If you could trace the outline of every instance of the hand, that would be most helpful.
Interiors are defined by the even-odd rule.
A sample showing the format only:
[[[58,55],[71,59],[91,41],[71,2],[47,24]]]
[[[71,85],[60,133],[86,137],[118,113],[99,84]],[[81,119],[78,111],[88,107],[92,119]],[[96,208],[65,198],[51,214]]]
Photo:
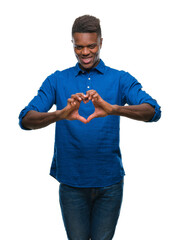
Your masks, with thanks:
[[[84,117],[80,116],[78,111],[80,106],[80,104],[83,99],[84,103],[86,103],[85,97],[86,98],[87,96],[82,93],[77,93],[73,95],[71,95],[71,99],[70,97],[67,102],[67,106],[63,109],[64,113],[63,115],[63,119],[72,120],[78,120],[84,123],[87,123],[87,121]]]
[[[95,108],[95,109],[94,113],[90,115],[86,121],[86,123],[90,122],[93,118],[104,117],[112,113],[113,107],[113,106],[102,99],[98,93],[94,90],[88,90],[85,96],[85,102],[89,102],[87,101],[91,100]]]

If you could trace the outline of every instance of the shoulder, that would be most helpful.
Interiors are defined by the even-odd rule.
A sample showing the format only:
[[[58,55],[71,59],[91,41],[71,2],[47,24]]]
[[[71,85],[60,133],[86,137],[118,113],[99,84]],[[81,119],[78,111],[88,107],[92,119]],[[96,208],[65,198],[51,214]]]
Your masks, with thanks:
[[[54,81],[54,83],[68,77],[68,76],[72,76],[73,75],[75,70],[74,71],[74,67],[72,67],[62,70],[57,70],[53,73],[48,76],[47,79],[51,82],[53,83]]]
[[[119,79],[123,79],[127,78],[132,77],[129,72],[123,71],[125,70],[120,70],[107,66],[106,67],[106,73],[111,74],[115,77],[116,75]]]
[[[59,71],[59,70],[55,72],[55,75],[59,77],[65,77],[63,76],[67,77],[69,75],[73,75],[75,72],[75,67],[69,67],[69,68]]]
[[[120,88],[125,89],[125,88],[129,88],[135,85],[139,84],[139,83],[135,77],[133,76],[128,72],[124,70],[118,70],[114,68],[107,66],[106,67],[106,72],[112,76],[114,78],[116,78],[119,82]]]

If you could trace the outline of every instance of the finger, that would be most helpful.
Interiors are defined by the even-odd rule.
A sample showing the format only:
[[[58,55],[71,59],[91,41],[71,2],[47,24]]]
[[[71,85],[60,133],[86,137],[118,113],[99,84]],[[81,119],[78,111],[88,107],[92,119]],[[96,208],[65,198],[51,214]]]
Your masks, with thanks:
[[[76,105],[76,101],[73,99],[69,98],[68,101],[68,103],[72,106]]]
[[[77,93],[72,95],[71,94],[71,98],[72,98],[76,99],[80,101],[84,100],[86,95],[82,93]]]
[[[97,92],[93,89],[91,90],[86,91],[86,93],[87,95],[91,93],[92,92]]]
[[[82,101],[86,104],[88,102],[89,102],[88,96],[82,93],[78,93],[78,94],[82,99]]]
[[[90,96],[90,100],[92,100],[96,98],[98,98],[99,95],[96,91],[94,94],[93,92]]]
[[[79,115],[77,116],[77,120],[78,120],[86,124],[87,122],[87,120],[83,117]]]
[[[68,101],[69,103],[74,102],[74,99],[70,98],[68,98]]]
[[[86,95],[83,93],[76,93],[78,94],[74,94],[80,97],[84,103],[85,103],[89,102],[88,95]]]
[[[87,96],[89,97],[91,94],[97,92],[94,90],[88,90],[86,93]]]
[[[89,102],[89,100],[87,96],[83,101],[85,104]]]
[[[87,119],[86,122],[88,123],[93,119],[97,117],[95,113],[91,114]]]
[[[72,97],[71,98],[75,100],[82,101],[82,100],[81,96],[77,95],[78,94],[74,94],[70,96]]]
[[[93,95],[97,93],[95,90],[89,90],[87,93],[89,101],[90,100],[92,100],[93,96]]]
[[[98,100],[99,94],[97,92],[93,95],[92,96],[92,102],[93,102]]]
[[[83,98],[85,98],[87,96],[83,93],[76,93],[79,95]]]
[[[76,95],[80,97],[80,98],[84,100],[86,97],[87,96],[83,93],[77,93]]]

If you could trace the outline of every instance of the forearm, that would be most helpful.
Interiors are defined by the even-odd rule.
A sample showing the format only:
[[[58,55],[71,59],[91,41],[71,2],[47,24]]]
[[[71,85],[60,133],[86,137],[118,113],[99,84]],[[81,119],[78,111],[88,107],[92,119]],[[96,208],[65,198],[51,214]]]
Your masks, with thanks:
[[[142,103],[144,104],[137,105],[125,106],[113,105],[113,109],[111,115],[117,115],[127,117],[135,120],[144,121],[148,121],[152,119],[155,113],[155,109],[150,105],[146,103]]]
[[[28,129],[37,129],[45,127],[53,123],[62,119],[62,110],[58,110],[58,111],[44,113],[35,111],[29,111],[26,115],[22,120],[22,126]]]

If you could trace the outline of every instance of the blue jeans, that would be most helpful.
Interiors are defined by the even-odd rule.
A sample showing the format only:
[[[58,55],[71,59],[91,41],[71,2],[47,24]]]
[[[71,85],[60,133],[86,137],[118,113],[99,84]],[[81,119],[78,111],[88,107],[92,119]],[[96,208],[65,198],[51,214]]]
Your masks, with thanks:
[[[69,240],[111,240],[113,237],[117,223],[120,211],[122,201],[124,180],[119,183],[111,186],[98,188],[79,188],[71,187],[61,183],[60,185],[59,192],[61,210],[64,224],[67,234]]]

